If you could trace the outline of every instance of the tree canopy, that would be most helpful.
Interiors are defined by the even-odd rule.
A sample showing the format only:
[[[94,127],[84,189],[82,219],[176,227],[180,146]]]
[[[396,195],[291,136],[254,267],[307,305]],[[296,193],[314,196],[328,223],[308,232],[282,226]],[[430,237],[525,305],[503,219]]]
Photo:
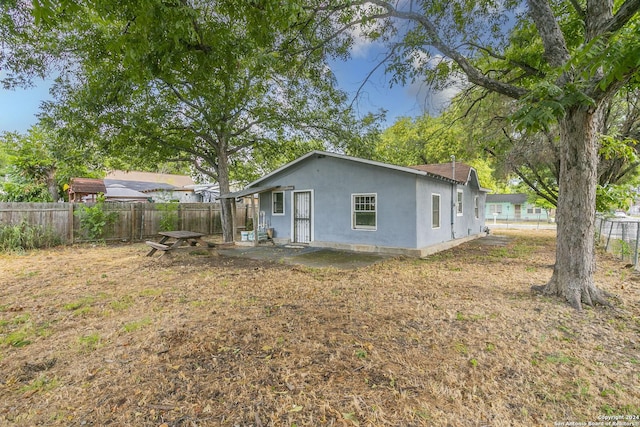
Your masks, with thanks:
[[[318,35],[306,30],[306,17],[298,2],[290,1],[274,6],[267,2],[246,2],[230,0],[214,3],[203,1],[194,2],[147,0],[113,8],[113,1],[96,1],[75,5],[72,22],[67,21],[60,41],[76,63],[60,77],[54,88],[56,99],[48,105],[48,123],[61,131],[63,136],[146,163],[164,160],[188,161],[196,172],[218,182],[223,193],[229,192],[231,167],[243,172],[255,165],[260,153],[289,149],[293,140],[305,144],[315,140],[335,146],[342,146],[361,137],[361,127],[346,104],[346,95],[337,89],[323,52],[304,51],[301,41]],[[223,207],[225,239],[231,240],[230,208]],[[243,162],[248,158],[255,159],[252,163]]]
[[[640,66],[639,18],[640,0],[615,1],[611,0],[561,1],[538,0],[516,1],[420,1],[401,3],[379,0],[345,1],[335,0],[319,4],[316,9],[337,18],[336,33],[349,42],[347,28],[362,28],[373,40],[383,40],[388,43],[390,63],[388,68],[400,80],[420,78],[440,87],[461,81],[514,100],[514,113],[520,133],[538,133],[558,124],[558,237],[557,258],[552,278],[546,286],[537,289],[547,294],[561,296],[579,310],[583,304],[608,304],[605,295],[594,284],[594,229],[600,138],[604,128],[606,105],[625,85],[638,83]]]
[[[71,178],[79,176],[86,177],[100,177],[102,162],[90,153],[61,144],[54,131],[41,126],[34,126],[25,134],[11,132],[2,134],[0,138],[0,173],[4,171],[5,179],[0,188],[0,200],[16,202],[52,202],[64,197],[64,186],[69,183]]]

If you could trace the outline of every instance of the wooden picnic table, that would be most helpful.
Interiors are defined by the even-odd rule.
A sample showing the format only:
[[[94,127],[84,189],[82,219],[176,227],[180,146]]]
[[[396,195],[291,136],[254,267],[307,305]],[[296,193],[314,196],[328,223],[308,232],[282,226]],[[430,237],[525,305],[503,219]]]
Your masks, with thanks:
[[[189,241],[191,246],[195,246],[205,234],[201,233],[183,230],[176,231],[169,231],[159,232],[158,234],[162,236],[159,242],[149,241],[145,243],[153,248],[146,255],[150,257],[157,251],[169,251],[180,247],[185,241]],[[175,239],[175,242],[169,242],[172,244],[167,244],[169,239]]]

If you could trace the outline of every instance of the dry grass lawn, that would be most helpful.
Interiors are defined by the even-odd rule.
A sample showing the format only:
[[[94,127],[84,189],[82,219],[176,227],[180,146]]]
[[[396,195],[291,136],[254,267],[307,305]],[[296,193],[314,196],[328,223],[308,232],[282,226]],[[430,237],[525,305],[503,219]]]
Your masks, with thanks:
[[[554,233],[546,231],[510,232],[507,246],[489,246],[479,240],[422,260],[399,258],[355,270],[306,267],[184,252],[171,258],[146,258],[146,245],[64,247],[21,254],[0,254],[0,425],[129,426],[553,426],[563,422],[596,422],[619,416],[631,425],[640,425],[640,281],[636,273],[608,255],[599,254],[597,280],[601,287],[617,295],[616,310],[597,308],[578,313],[560,301],[531,294],[530,286],[548,281],[554,257]]]

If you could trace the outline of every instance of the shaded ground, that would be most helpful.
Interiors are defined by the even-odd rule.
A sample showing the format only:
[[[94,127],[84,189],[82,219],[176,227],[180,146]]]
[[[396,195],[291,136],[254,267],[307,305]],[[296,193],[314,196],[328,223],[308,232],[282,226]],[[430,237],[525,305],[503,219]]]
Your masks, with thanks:
[[[560,301],[531,294],[530,287],[550,279],[554,256],[553,232],[510,231],[507,238],[480,239],[422,260],[397,257],[352,270],[287,264],[276,260],[210,255],[205,251],[183,251],[167,258],[148,258],[146,245],[80,246],[0,256],[0,426],[21,426],[397,426],[554,426],[558,423],[594,423],[615,415],[633,426],[640,413],[640,283],[637,275],[606,254],[598,255],[597,283],[617,296],[617,310],[587,309],[578,313]]]
[[[286,264],[299,265],[303,265],[311,267],[331,267],[341,269],[353,269],[368,266],[386,259],[392,258],[393,256],[381,254],[372,254],[343,251],[339,251],[330,249],[299,246],[277,246],[261,244],[259,247],[245,246],[237,246],[233,248],[223,249],[218,250],[219,254],[230,257],[239,257],[260,260],[266,260]]]

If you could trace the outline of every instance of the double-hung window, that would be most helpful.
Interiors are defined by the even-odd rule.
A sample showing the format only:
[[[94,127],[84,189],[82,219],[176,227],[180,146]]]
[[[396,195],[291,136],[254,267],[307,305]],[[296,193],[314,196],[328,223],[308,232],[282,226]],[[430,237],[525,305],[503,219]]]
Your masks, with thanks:
[[[440,194],[432,194],[432,228],[436,229],[441,227],[440,226]]]
[[[464,196],[463,190],[457,190],[457,215],[459,216],[463,215],[463,194]]]
[[[479,198],[480,197],[476,196],[474,198],[474,207],[475,219],[479,219],[479,211],[480,213],[479,204]]]
[[[377,204],[377,194],[352,194],[352,229],[371,230],[375,230],[377,226]]]
[[[272,192],[272,214],[275,215],[284,215],[284,192],[278,191],[280,192]]]

